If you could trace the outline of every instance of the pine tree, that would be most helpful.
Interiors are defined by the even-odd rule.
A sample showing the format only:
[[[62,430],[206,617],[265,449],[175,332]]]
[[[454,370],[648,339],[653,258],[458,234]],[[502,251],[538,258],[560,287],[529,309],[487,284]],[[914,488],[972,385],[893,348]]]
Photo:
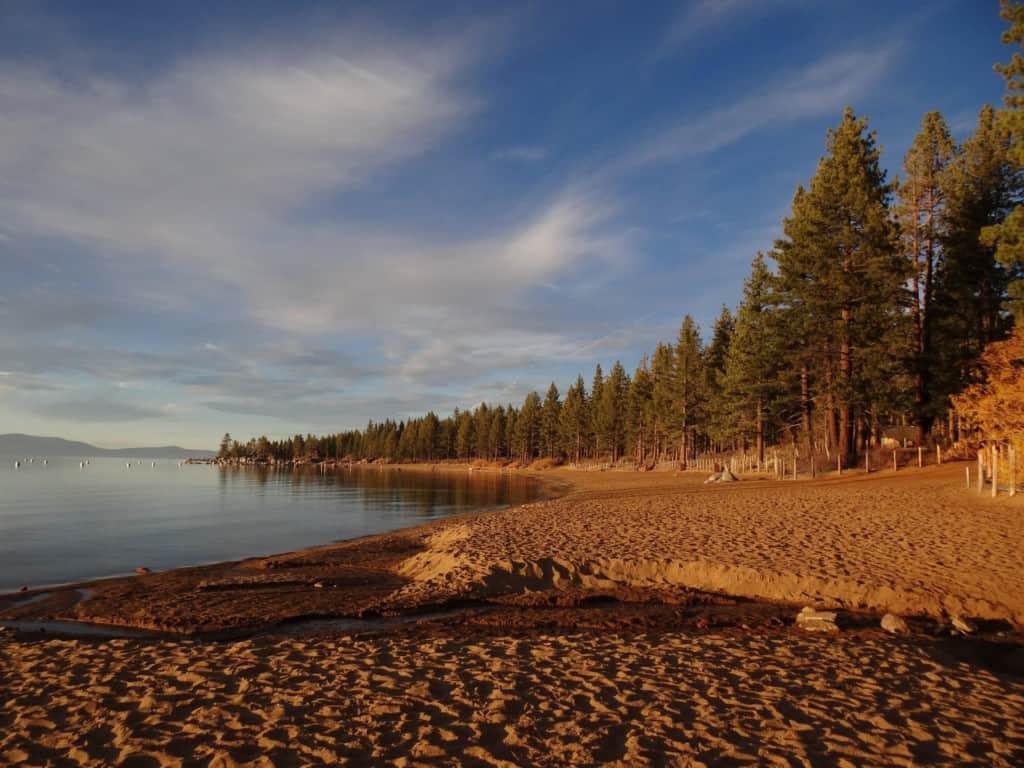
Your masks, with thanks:
[[[752,263],[750,275],[744,283],[743,298],[737,313],[734,333],[726,358],[726,370],[723,380],[725,395],[723,399],[738,418],[745,432],[753,434],[759,465],[764,463],[766,413],[779,393],[780,387],[779,377],[780,357],[778,349],[778,330],[773,320],[773,278],[759,252]]]
[[[650,375],[652,382],[652,406],[653,420],[652,429],[653,433],[655,462],[660,461],[667,449],[672,427],[676,420],[676,400],[675,355],[671,346],[659,342],[656,347],[651,360]]]
[[[684,318],[677,341],[675,352],[676,397],[680,440],[679,460],[684,466],[689,459],[693,444],[694,426],[699,422],[706,399],[706,382],[703,366],[703,354],[699,328],[688,313]]]
[[[915,387],[915,418],[918,428],[918,443],[922,444],[934,421],[932,369],[935,316],[934,282],[945,231],[944,205],[945,197],[944,179],[947,168],[954,156],[954,144],[944,118],[937,112],[930,112],[924,116],[922,127],[904,158],[905,177],[899,185],[898,217],[901,225],[903,249],[913,268],[912,286],[913,296]]]
[[[633,376],[629,390],[626,426],[627,442],[633,446],[634,460],[638,466],[646,466],[653,443],[652,429],[653,417],[652,380],[645,355]]]
[[[1024,321],[1024,207],[1020,203],[1019,189],[1013,189],[1013,207],[1004,220],[990,223],[983,233],[983,242],[988,246],[996,246],[995,257],[1007,272],[1007,302],[1019,322]],[[999,114],[1001,128],[1009,137],[1008,159],[1018,172],[1024,170],[1024,57],[1015,50],[1009,63],[996,65],[996,70],[1005,78],[1008,92],[1004,97],[1004,107]],[[1001,0],[1001,16],[1011,26],[1002,34],[1002,43],[1009,45],[1024,46],[1024,6],[1020,3]]]
[[[598,421],[598,407],[604,384],[603,370],[599,362],[595,368],[595,372],[592,381],[589,414],[590,419],[588,429],[593,457],[598,458],[603,447],[600,440],[600,427]]]
[[[620,362],[616,361],[608,377],[603,383],[599,396],[594,396],[594,415],[595,429],[600,445],[604,446],[614,464],[620,456],[623,444],[625,407],[626,397],[628,390],[628,376]]]
[[[967,383],[973,363],[987,344],[1004,336],[1011,324],[1003,305],[1010,276],[995,257],[995,247],[981,237],[986,228],[1001,222],[1011,208],[1019,186],[1018,176],[1007,163],[1008,136],[998,123],[994,108],[987,106],[980,111],[976,132],[964,142],[943,178],[945,197],[943,244],[943,257],[936,274],[936,303],[943,308],[936,326],[936,369],[942,374],[935,393],[941,399],[936,408],[945,406],[945,400]]]
[[[576,465],[581,461],[584,447],[584,440],[589,419],[586,404],[586,393],[582,376],[578,376],[576,383],[569,388],[560,412],[559,429],[562,448]]]
[[[520,463],[525,466],[531,463],[536,456],[539,442],[541,409],[541,401],[539,396],[536,392],[532,392],[527,395],[519,412],[516,424],[516,435],[519,458]]]
[[[706,379],[705,387],[708,394],[708,401],[706,430],[711,441],[720,444],[732,436],[732,417],[728,401],[723,395],[726,358],[735,329],[736,320],[728,307],[723,305],[719,316],[715,322],[711,341],[704,352],[704,367]]]
[[[438,454],[439,449],[440,431],[440,422],[434,411],[429,411],[424,418],[422,429],[422,436],[424,456],[428,461],[433,461]]]
[[[552,459],[556,457],[558,451],[561,405],[559,392],[555,383],[551,382],[542,407],[541,424],[543,446],[547,457]]]
[[[869,398],[871,373],[881,369],[877,359],[904,354],[898,347],[899,336],[893,333],[909,301],[905,283],[911,276],[896,247],[896,231],[889,212],[891,188],[879,163],[879,151],[873,131],[848,108],[840,125],[827,133],[827,155],[821,159],[808,190],[798,189],[790,216],[784,222],[784,235],[773,254],[778,262],[782,301],[789,312],[797,315],[795,325],[810,330],[819,346],[811,358],[828,390],[838,451],[844,459],[854,452],[857,409],[866,414],[874,410]]]
[[[491,409],[487,406],[486,402],[482,402],[478,407],[474,414],[475,450],[475,456],[478,458],[488,458],[490,451],[490,431],[492,419]]]
[[[458,418],[456,437],[456,448],[457,458],[465,460],[470,459],[475,448],[475,423],[471,413],[467,411],[460,414]]]
[[[506,419],[504,407],[498,406],[493,412],[489,433],[489,459],[496,460],[504,454],[506,438]]]

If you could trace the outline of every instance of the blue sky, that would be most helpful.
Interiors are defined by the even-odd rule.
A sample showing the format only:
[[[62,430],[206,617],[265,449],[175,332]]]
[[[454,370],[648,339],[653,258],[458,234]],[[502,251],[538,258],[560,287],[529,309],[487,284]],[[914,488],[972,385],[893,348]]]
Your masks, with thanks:
[[[114,446],[167,443],[209,448],[226,430],[239,437],[330,431],[487,401],[519,403],[526,393],[621,359],[630,371],[659,340],[673,338],[686,311],[708,332],[722,304],[736,305],[751,257],[771,246],[796,186],[811,177],[826,135],[849,103],[877,129],[889,171],[895,174],[926,110],[941,110],[960,139],[969,133],[982,104],[1000,102],[1003,87],[991,64],[1006,58],[996,0],[909,2],[734,0],[684,2],[488,3],[41,3],[0,1],[0,431],[58,435]]]

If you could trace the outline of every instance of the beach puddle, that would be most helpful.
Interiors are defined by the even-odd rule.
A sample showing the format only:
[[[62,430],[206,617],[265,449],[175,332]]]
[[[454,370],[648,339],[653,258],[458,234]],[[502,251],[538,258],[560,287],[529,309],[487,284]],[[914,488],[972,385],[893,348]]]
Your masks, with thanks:
[[[165,633],[139,629],[91,624],[83,622],[68,621],[16,620],[0,620],[0,628],[22,634],[62,638],[85,639],[160,639],[168,637]]]
[[[350,632],[367,633],[384,632],[394,628],[451,618],[465,613],[470,609],[463,607],[392,616],[367,618],[313,618],[287,622],[250,633],[254,635],[282,635],[291,637],[334,632]],[[472,610],[490,610],[475,605]]]
[[[269,626],[191,633],[182,633],[98,624],[68,620],[0,620],[0,628],[20,634],[38,638],[47,637],[102,640],[119,639],[136,639],[156,641],[174,640],[229,641],[272,636],[299,637],[338,632],[367,634],[380,633],[396,628],[450,618],[465,612],[466,608],[460,607],[419,613],[372,618],[330,617],[304,618]]]

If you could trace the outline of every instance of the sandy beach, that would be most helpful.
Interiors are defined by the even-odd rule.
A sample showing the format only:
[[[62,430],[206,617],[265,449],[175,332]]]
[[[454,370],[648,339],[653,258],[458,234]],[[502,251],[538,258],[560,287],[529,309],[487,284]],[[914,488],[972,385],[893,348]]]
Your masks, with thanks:
[[[89,640],[0,633],[0,763],[51,765],[303,765],[327,764],[488,765],[942,764],[1019,765],[1024,759],[1024,572],[1024,499],[987,499],[964,489],[962,464],[810,481],[746,480],[730,486],[704,486],[699,474],[553,471],[540,475],[560,487],[561,496],[522,507],[450,519],[403,531],[273,557],[102,582],[81,593],[72,588],[0,598],[0,618],[70,619],[181,632],[263,629],[258,636]],[[414,623],[284,635],[266,626],[309,617],[376,617],[454,607],[464,609]],[[838,609],[840,631],[814,635],[792,624],[803,605]],[[909,617],[911,632],[895,637],[878,629],[878,616],[886,610]],[[971,637],[953,637],[949,622],[956,616],[978,627]]]

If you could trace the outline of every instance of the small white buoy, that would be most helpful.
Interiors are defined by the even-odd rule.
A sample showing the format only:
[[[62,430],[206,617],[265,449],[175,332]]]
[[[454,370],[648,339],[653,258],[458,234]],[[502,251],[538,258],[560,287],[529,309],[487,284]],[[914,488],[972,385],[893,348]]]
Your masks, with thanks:
[[[21,464],[22,463],[18,460],[16,460],[15,463],[15,468],[20,468]]]
[[[44,465],[46,465],[48,464],[48,460],[46,459],[44,459],[43,462]]]
[[[126,468],[131,468],[131,463],[129,462],[126,463]]]
[[[156,466],[156,462],[155,461],[151,463],[151,466],[154,467]]]
[[[80,461],[79,464],[80,468],[84,468],[85,464],[85,462],[84,461]]]

